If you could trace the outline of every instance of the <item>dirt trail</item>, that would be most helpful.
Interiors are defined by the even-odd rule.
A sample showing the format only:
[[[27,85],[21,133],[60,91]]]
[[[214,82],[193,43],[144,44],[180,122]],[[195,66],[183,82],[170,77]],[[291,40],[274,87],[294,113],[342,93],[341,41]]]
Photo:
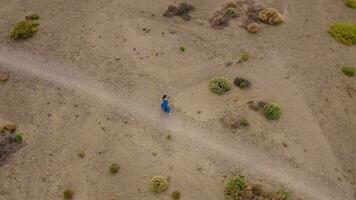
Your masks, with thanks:
[[[293,168],[285,162],[277,160],[261,152],[255,152],[247,148],[242,144],[226,140],[217,139],[210,136],[207,133],[212,131],[203,128],[193,122],[188,121],[178,116],[167,117],[161,114],[158,109],[152,109],[144,105],[139,105],[132,99],[123,98],[119,93],[108,90],[92,80],[85,78],[73,70],[59,63],[50,61],[46,61],[36,56],[19,51],[11,50],[3,46],[0,50],[0,65],[13,73],[21,73],[36,77],[40,79],[42,83],[50,82],[62,87],[71,89],[77,92],[86,94],[88,98],[95,98],[96,105],[103,105],[107,104],[114,107],[127,115],[127,117],[133,119],[154,129],[163,129],[179,137],[182,142],[199,149],[204,149],[241,165],[251,174],[257,174],[265,178],[270,181],[276,181],[294,190],[297,194],[301,194],[310,199],[330,200],[341,199],[351,199],[352,192],[351,187],[345,184],[338,188],[333,185],[326,184],[323,180],[313,175],[297,169]],[[100,141],[97,145],[100,145]]]

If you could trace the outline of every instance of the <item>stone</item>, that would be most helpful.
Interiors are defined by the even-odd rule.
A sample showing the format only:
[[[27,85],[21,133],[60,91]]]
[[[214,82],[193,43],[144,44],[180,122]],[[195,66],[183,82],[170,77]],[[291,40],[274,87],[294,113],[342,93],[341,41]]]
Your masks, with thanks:
[[[255,34],[259,32],[260,32],[260,27],[258,23],[254,22],[249,24],[248,24],[246,28],[247,32],[252,33],[250,34]]]
[[[284,18],[281,13],[279,13],[276,9],[272,8],[266,8],[264,9],[263,9],[259,12],[258,16],[261,21],[267,24],[274,25],[276,25],[284,22]]]

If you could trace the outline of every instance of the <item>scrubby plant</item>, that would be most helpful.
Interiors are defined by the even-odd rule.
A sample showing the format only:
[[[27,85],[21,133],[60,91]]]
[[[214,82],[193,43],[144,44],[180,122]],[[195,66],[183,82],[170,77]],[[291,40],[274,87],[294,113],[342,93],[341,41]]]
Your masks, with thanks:
[[[74,195],[74,191],[70,189],[66,189],[63,193],[63,198],[66,200],[71,200],[72,199]]]
[[[27,14],[25,18],[28,20],[38,20],[40,17],[38,14],[33,12],[34,13],[29,13],[28,16]]]
[[[242,89],[247,88],[250,86],[250,82],[248,80],[241,78],[236,78],[234,81],[234,85]]]
[[[247,52],[242,52],[240,56],[240,62],[248,61],[250,58],[250,54]]]
[[[239,120],[239,122],[240,126],[244,127],[248,127],[250,125],[247,119],[243,118]]]
[[[186,50],[186,48],[182,46],[179,48],[181,52],[185,52]]]
[[[356,0],[346,0],[346,2],[345,2],[347,6],[351,7],[352,8],[356,8]]]
[[[172,192],[171,196],[173,200],[179,200],[181,196],[181,195],[179,191],[176,191]]]
[[[221,77],[217,77],[210,80],[210,82],[209,87],[212,92],[218,95],[222,95],[230,90],[231,90],[231,85],[229,81],[225,78]]]
[[[15,142],[20,143],[23,141],[23,135],[20,133],[16,133],[14,139]]]
[[[350,67],[346,65],[342,65],[341,71],[346,75],[352,77],[350,76],[355,76],[356,72],[356,68],[354,67]]]
[[[235,17],[237,14],[236,10],[234,9],[236,8],[231,7],[227,7],[225,11],[225,15],[229,16],[230,17]]]
[[[346,45],[355,45],[356,43],[356,24],[342,22],[338,22],[330,26],[329,32],[335,40],[342,43]]]
[[[168,134],[165,136],[166,140],[172,140],[172,135],[170,134]]]
[[[233,176],[226,184],[224,190],[224,192],[226,199],[231,200],[240,200],[240,198],[246,186],[246,183],[243,177],[237,176]]]
[[[113,174],[117,173],[120,169],[120,166],[118,164],[114,163],[112,164],[111,164],[109,169],[112,174]]]
[[[149,183],[149,188],[151,192],[156,193],[161,193],[167,190],[169,186],[169,182],[168,182],[167,178],[166,178],[162,176],[156,176],[152,178]]]
[[[290,193],[282,189],[281,189],[277,191],[273,194],[272,200],[288,200],[290,196]]]
[[[84,158],[85,156],[85,152],[84,151],[80,151],[78,154],[78,155],[80,158]]]
[[[264,107],[264,113],[265,115],[268,120],[275,120],[279,119],[282,113],[281,109],[279,105],[275,103],[267,103]]]
[[[38,30],[39,23],[36,22],[31,20],[21,20],[23,21],[19,21],[10,33],[10,37],[13,39],[17,40],[26,39],[32,37]]]

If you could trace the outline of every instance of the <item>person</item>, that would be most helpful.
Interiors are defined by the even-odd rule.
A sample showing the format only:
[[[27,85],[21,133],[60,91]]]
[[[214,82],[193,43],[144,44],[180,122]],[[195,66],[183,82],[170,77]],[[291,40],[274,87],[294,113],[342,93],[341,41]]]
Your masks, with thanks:
[[[169,105],[169,100],[168,102],[169,98],[168,95],[164,94],[166,95],[163,95],[162,100],[161,107],[163,110],[165,112],[169,114],[173,113],[172,112],[171,109]]]

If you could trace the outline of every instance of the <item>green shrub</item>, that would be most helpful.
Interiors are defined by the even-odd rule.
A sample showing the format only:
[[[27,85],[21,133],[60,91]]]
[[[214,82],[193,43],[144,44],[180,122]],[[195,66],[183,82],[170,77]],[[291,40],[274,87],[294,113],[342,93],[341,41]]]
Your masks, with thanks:
[[[74,194],[74,191],[70,189],[66,189],[63,193],[63,196],[65,200],[69,200],[73,198]]]
[[[233,176],[226,184],[224,190],[224,192],[226,199],[231,200],[240,200],[240,198],[246,186],[246,183],[243,177],[237,176]]]
[[[218,95],[222,95],[230,90],[231,90],[231,85],[229,81],[225,78],[221,77],[217,77],[212,79],[211,78],[209,87],[212,92]]]
[[[28,20],[37,20],[41,17],[36,13],[31,13],[25,16],[27,17],[24,17]]]
[[[278,104],[272,103],[267,103],[264,107],[264,113],[267,119],[270,120],[275,120],[279,119],[282,112],[280,106]]]
[[[179,48],[181,52],[185,52],[186,50],[186,48],[182,46]]]
[[[236,8],[231,7],[227,7],[225,11],[225,15],[229,16],[230,17],[235,17],[237,14],[236,10],[234,9]]]
[[[15,142],[20,143],[23,141],[23,137],[21,133],[16,133],[14,139]]]
[[[111,164],[109,169],[112,174],[113,174],[117,173],[120,169],[120,166],[118,164],[114,163],[112,164]]]
[[[173,200],[179,200],[181,196],[181,195],[179,191],[176,191],[172,192],[171,196]]]
[[[150,191],[154,193],[159,193],[163,192],[167,190],[169,186],[169,184],[168,180],[164,177],[160,176],[156,176],[151,179],[149,183]]]
[[[234,85],[242,89],[247,88],[250,86],[250,82],[248,80],[241,78],[236,78],[234,81]]]
[[[356,8],[356,0],[346,0],[346,5],[352,8]]]
[[[329,32],[334,38],[336,40],[346,45],[351,45],[356,44],[356,24],[340,22],[334,24],[330,27]]]
[[[247,119],[242,118],[242,120],[241,118],[239,122],[240,126],[244,127],[248,127],[249,125],[249,123]]]
[[[250,58],[250,54],[247,52],[243,52],[240,56],[240,60],[241,62],[248,61]]]
[[[341,71],[346,75],[352,77],[350,76],[355,76],[356,72],[356,68],[354,67],[348,67],[350,66],[343,65]]]
[[[279,190],[273,194],[272,200],[288,200],[290,196],[290,193],[282,189]]]
[[[10,36],[11,38],[16,40],[25,39],[32,37],[38,30],[39,23],[29,20],[21,20],[23,21],[19,21],[14,28],[10,33]]]

